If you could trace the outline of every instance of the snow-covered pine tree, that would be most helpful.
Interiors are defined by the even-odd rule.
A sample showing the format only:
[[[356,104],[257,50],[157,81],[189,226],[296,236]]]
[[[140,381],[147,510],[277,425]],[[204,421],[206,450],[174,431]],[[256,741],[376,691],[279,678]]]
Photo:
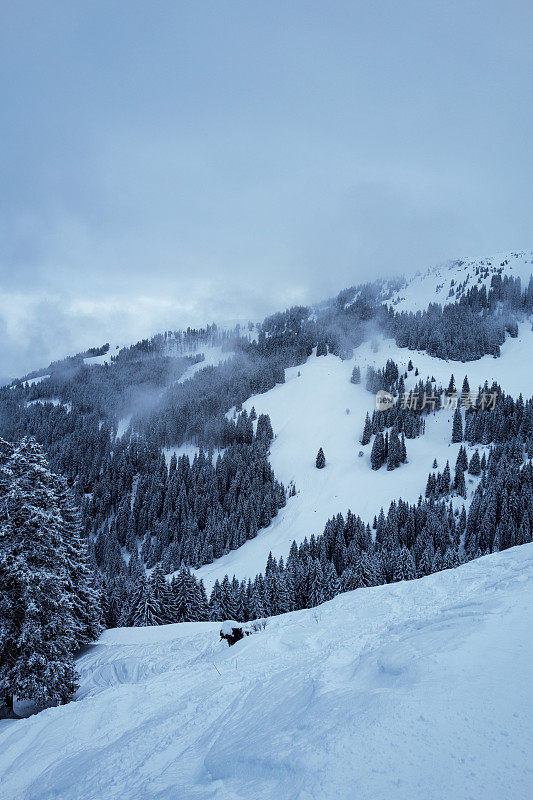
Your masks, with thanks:
[[[225,575],[220,588],[220,593],[221,607],[223,615],[223,619],[228,620],[235,620],[237,617],[237,599],[229,580],[228,575]]]
[[[166,620],[161,602],[154,594],[152,584],[143,577],[140,581],[140,585],[139,590],[136,596],[136,601],[132,606],[130,613],[131,620],[130,624],[137,627],[145,627],[163,624]]]
[[[443,493],[448,493],[450,488],[451,479],[449,462],[446,460],[446,464],[442,474],[442,487]]]
[[[38,704],[66,702],[77,688],[77,676],[73,659],[74,650],[100,632],[99,596],[92,588],[87,566],[86,552],[79,535],[75,511],[68,498],[65,484],[51,472],[40,446],[32,439],[24,439],[16,446],[0,440],[0,611],[0,691],[11,703],[14,696],[29,699]],[[81,607],[83,602],[94,603],[93,610]]]
[[[102,633],[101,592],[101,586],[97,586],[94,574],[89,566],[87,544],[82,538],[79,514],[75,506],[66,480],[61,476],[52,474],[52,479],[58,502],[62,519],[62,538],[66,553],[70,580],[70,593],[73,615],[75,622],[76,649],[95,640]]]
[[[467,469],[468,465],[468,460],[465,448],[461,446],[457,457],[455,469],[458,470],[462,470],[463,472]]]
[[[480,475],[481,471],[481,467],[479,453],[477,449],[476,449],[473,454],[469,464],[468,469],[469,474],[476,476]]]
[[[308,607],[312,608],[321,604],[325,600],[324,591],[324,576],[321,563],[318,559],[312,559],[309,565],[308,582]]]
[[[378,582],[379,567],[375,556],[364,551],[362,551],[358,557],[355,570],[356,586],[359,587],[366,587],[376,585]]]
[[[422,553],[419,563],[417,573],[417,577],[422,577],[431,573],[432,569],[433,559],[434,555],[433,548],[429,546],[427,546]]]
[[[407,461],[407,453],[405,441],[405,436],[404,432],[402,432],[400,444],[400,459],[401,463],[406,463]]]
[[[212,589],[209,602],[211,619],[217,621],[224,621],[225,617],[221,601],[221,588],[219,580],[216,579]]]
[[[200,621],[208,619],[205,594],[205,589],[201,588],[188,568],[183,565],[172,581],[172,588],[174,596],[174,606],[176,610],[175,616],[173,621],[178,622]],[[225,613],[221,610],[222,615]]]
[[[403,460],[402,446],[397,432],[395,428],[393,428],[390,433],[387,454],[387,470],[392,470],[398,467]],[[405,442],[403,442],[403,446],[405,449]]]
[[[462,442],[463,438],[463,429],[461,412],[459,407],[457,407],[454,413],[452,431],[452,442],[457,443]]]
[[[381,432],[377,432],[372,448],[370,459],[371,461],[371,466],[373,470],[377,470],[381,467],[384,462],[385,456],[385,448],[383,436]]]
[[[361,380],[361,376],[360,369],[358,365],[355,365],[353,368],[351,378],[351,383],[355,384],[359,384]]]
[[[170,623],[180,621],[177,617],[177,611],[175,601],[171,587],[167,581],[160,565],[157,564],[150,578],[149,584],[152,597],[156,600],[161,610],[161,617],[162,623]]]
[[[369,443],[372,435],[372,426],[370,417],[367,411],[363,432],[360,441],[361,445],[365,445]]]
[[[410,551],[404,546],[395,554],[394,565],[393,581],[413,580],[416,576],[416,572],[414,562]]]
[[[322,447],[320,447],[316,457],[316,469],[320,469],[324,468],[326,464],[325,457]]]
[[[455,474],[454,487],[458,495],[462,496],[462,497],[466,498],[466,485],[464,475],[464,471],[460,469],[457,469]]]

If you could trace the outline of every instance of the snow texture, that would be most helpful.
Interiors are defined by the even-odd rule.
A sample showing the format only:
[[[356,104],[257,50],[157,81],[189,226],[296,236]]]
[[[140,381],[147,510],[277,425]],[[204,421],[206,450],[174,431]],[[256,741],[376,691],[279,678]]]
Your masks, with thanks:
[[[342,595],[319,607],[270,619],[268,627],[228,648],[219,638],[220,623],[197,623],[108,631],[78,661],[82,679],[77,702],[46,710],[26,720],[0,720],[0,797],[4,800],[137,800],[147,798],[190,800],[253,798],[257,800],[351,800],[358,798],[465,800],[472,798],[525,800],[533,796],[531,658],[530,620],[533,609],[533,545],[523,545],[420,580],[360,590]]]

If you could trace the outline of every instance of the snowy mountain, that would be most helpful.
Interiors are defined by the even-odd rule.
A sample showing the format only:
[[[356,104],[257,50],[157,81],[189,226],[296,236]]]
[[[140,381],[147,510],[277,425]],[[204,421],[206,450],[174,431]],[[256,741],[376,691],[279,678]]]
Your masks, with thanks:
[[[522,369],[533,353],[533,332],[529,323],[521,323],[518,338],[506,340],[499,360],[489,356],[464,364],[437,359],[421,352],[415,354],[382,337],[363,343],[355,352],[353,358],[344,361],[333,355],[317,358],[312,354],[303,365],[286,370],[285,382],[262,394],[253,396],[242,405],[246,410],[269,414],[276,435],[271,447],[270,460],[276,474],[286,486],[293,482],[298,492],[279,513],[270,526],[244,545],[196,571],[209,588],[226,574],[235,575],[240,579],[253,576],[263,569],[269,554],[286,557],[292,541],[301,542],[307,536],[321,533],[328,519],[340,511],[344,513],[349,509],[361,515],[368,523],[383,508],[399,497],[414,503],[425,489],[425,483],[435,457],[444,466],[445,461],[455,464],[460,445],[449,442],[453,411],[436,412],[427,419],[425,435],[409,442],[409,462],[398,471],[374,473],[370,468],[370,445],[362,446],[359,442],[366,413],[375,410],[375,397],[361,385],[350,384],[350,376],[356,362],[365,373],[367,366],[381,366],[391,357],[405,371],[410,358],[423,378],[435,376],[437,382],[447,387],[452,373],[460,387],[466,374],[472,387],[497,381],[513,396],[531,397],[533,393],[533,371]],[[328,468],[320,471],[315,468],[315,456],[320,445],[325,450]],[[406,380],[406,390],[410,389],[418,379],[412,370]],[[471,479],[466,506],[477,482]]]
[[[419,271],[411,277],[381,283],[380,294],[382,300],[389,303],[398,311],[419,311],[427,308],[430,303],[448,304],[459,302],[468,290],[475,286],[480,290],[483,286],[488,291],[495,276],[504,275],[520,279],[526,286],[533,271],[533,251],[524,250],[499,253],[488,257],[469,257],[453,260],[444,264],[430,267],[423,272]],[[353,303],[360,291],[356,290],[344,298],[346,304]]]
[[[349,592],[315,609],[273,617],[265,629],[229,647],[218,639],[218,623],[192,623],[157,627],[109,630],[77,661],[82,680],[77,701],[22,721],[0,721],[0,797],[12,800],[167,798],[171,800],[254,798],[314,798],[350,800],[355,797],[409,800],[414,797],[500,800],[505,797],[521,800],[531,797],[532,699],[530,688],[531,640],[529,633],[533,602],[533,545],[529,544],[415,581]]]
[[[0,390],[0,492],[10,499],[0,509],[0,685],[21,714],[34,708],[5,678],[20,648],[12,631],[22,624],[9,579],[23,540],[11,508],[29,525],[42,516],[40,550],[27,542],[33,564],[45,550],[50,563],[71,523],[74,546],[63,551],[73,575],[83,574],[84,596],[100,598],[82,637],[74,581],[55,575],[70,614],[62,652],[71,667],[75,648],[106,627],[98,641],[75,654],[80,687],[68,705],[48,708],[27,719],[0,719],[0,799],[95,798],[351,798],[524,798],[532,796],[528,626],[533,595],[533,304],[533,251],[457,260],[409,278],[355,286],[316,306],[286,309],[256,325],[165,332],[132,345],[105,345],[52,364]],[[45,506],[28,515],[18,499],[29,488],[24,469],[26,450],[47,490]],[[224,619],[251,626],[259,617],[268,622],[230,648],[218,636]],[[64,515],[47,540],[50,503]],[[81,532],[72,520],[71,499],[80,507]]]

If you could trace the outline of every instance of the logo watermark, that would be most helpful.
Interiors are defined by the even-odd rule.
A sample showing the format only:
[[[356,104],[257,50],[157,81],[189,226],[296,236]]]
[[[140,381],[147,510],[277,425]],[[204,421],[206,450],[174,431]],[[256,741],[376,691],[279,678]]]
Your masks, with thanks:
[[[401,409],[415,411],[445,409],[454,410],[459,407],[466,408],[479,408],[483,410],[491,410],[495,408],[499,392],[472,392],[452,393],[448,394],[444,392],[439,395],[431,392],[405,392],[397,397],[383,389],[376,393],[375,400],[375,406],[377,411],[385,411],[398,404]]]
[[[390,393],[384,390],[379,390],[376,394],[375,399],[375,403],[377,411],[385,411],[389,409],[395,405],[397,399]]]

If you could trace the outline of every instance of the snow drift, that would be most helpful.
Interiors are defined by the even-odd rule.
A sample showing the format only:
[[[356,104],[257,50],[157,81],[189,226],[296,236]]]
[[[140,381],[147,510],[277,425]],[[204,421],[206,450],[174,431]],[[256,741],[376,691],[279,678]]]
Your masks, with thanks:
[[[80,657],[81,684],[76,703],[46,710],[30,719],[0,721],[0,797],[4,800],[100,800],[152,798],[179,800],[254,798],[292,800],[374,798],[405,799],[528,798],[533,795],[530,668],[532,652],[530,624],[533,607],[533,545],[524,545],[419,580],[350,592],[321,606],[271,619],[267,628],[229,648],[219,639],[220,623],[197,623],[108,631]]]

